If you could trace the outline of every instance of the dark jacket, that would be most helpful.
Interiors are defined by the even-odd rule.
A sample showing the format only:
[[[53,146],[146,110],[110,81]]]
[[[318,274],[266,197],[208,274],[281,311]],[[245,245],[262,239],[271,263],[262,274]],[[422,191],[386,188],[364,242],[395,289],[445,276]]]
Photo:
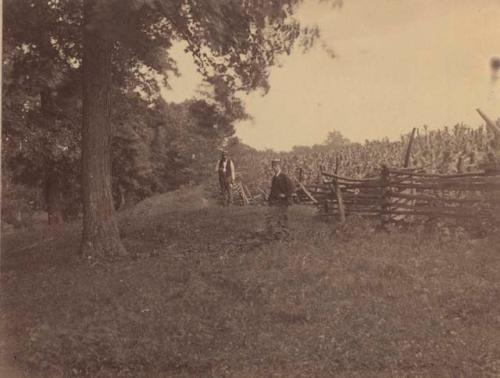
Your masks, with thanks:
[[[280,171],[279,175],[274,175],[272,179],[271,186],[271,191],[269,197],[269,201],[270,205],[293,205],[293,192],[294,190],[292,181],[288,177],[287,175]]]

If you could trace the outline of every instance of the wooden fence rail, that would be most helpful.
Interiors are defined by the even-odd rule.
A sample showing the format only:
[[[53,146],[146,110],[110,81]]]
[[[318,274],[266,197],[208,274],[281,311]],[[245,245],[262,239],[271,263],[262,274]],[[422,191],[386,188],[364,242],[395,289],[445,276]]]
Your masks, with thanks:
[[[398,169],[382,166],[378,176],[362,179],[342,177],[332,173],[323,172],[323,182],[318,184],[305,187],[301,184],[298,193],[298,197],[301,202],[313,204],[319,207],[324,215],[331,215],[338,216],[341,222],[345,221],[345,216],[351,214],[378,217],[384,223],[393,222],[424,217],[439,218],[445,217],[456,218],[473,218],[487,214],[492,213],[491,209],[500,204],[500,170],[492,171],[481,171],[447,175],[426,173],[420,170],[407,168]]]

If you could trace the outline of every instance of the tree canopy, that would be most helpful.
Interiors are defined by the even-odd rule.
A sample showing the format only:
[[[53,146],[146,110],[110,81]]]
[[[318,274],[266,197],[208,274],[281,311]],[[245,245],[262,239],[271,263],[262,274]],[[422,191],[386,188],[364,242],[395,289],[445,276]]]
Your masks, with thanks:
[[[269,88],[269,67],[275,64],[279,55],[289,53],[298,40],[306,50],[319,36],[318,29],[301,26],[294,14],[301,0],[202,0],[5,0],[4,5],[4,65],[7,69],[6,96],[15,100],[5,105],[9,118],[6,133],[11,139],[22,127],[21,136],[31,132],[33,141],[41,125],[44,129],[39,145],[45,144],[54,154],[45,154],[52,167],[60,154],[53,146],[62,145],[65,152],[70,143],[81,148],[84,227],[83,240],[89,254],[114,254],[123,252],[113,216],[111,170],[112,147],[120,144],[113,129],[113,107],[132,92],[139,92],[142,101],[152,107],[159,96],[159,86],[168,84],[169,76],[178,74],[175,61],[168,51],[174,42],[183,41],[207,84],[211,87],[212,98],[201,102],[193,102],[182,108],[181,114],[187,114],[200,136],[230,135],[232,121],[247,116],[236,93],[260,89],[266,92]],[[33,123],[37,126],[29,130],[27,119],[37,115],[42,121]],[[82,122],[81,135],[76,131]],[[50,135],[48,144],[42,141]],[[140,148],[133,153],[144,153]],[[59,141],[64,135],[64,145]],[[148,123],[140,120],[137,125]]]

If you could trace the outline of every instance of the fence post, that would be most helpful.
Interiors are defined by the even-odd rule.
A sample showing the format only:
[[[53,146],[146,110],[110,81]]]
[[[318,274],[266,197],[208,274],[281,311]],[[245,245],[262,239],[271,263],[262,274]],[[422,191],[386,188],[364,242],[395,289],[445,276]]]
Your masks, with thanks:
[[[381,166],[381,177],[380,181],[381,185],[381,198],[380,215],[382,226],[383,228],[387,224],[390,218],[389,210],[390,202],[390,190],[389,183],[390,185],[389,174],[389,170],[386,164]]]
[[[411,155],[412,146],[414,141],[415,135],[417,129],[415,128],[413,128],[408,144],[404,159],[404,166],[405,168],[409,167]]]
[[[344,224],[346,219],[345,212],[345,210],[343,200],[341,189],[340,187],[337,179],[334,179],[334,183],[333,186],[335,193],[338,206],[339,214],[339,219],[341,224]]]
[[[327,216],[330,211],[330,207],[329,204],[328,199],[325,199],[323,207],[325,213]]]

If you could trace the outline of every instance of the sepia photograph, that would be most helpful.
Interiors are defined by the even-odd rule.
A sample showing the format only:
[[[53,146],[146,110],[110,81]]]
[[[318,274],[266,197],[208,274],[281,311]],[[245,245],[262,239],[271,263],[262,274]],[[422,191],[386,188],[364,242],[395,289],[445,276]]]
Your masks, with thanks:
[[[500,377],[500,0],[1,0],[1,89],[0,378],[271,378]]]

